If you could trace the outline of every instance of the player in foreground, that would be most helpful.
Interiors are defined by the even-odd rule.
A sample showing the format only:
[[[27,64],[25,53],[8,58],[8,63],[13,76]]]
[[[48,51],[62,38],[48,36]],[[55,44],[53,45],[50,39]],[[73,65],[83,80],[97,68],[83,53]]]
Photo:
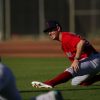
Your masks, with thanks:
[[[8,66],[0,62],[0,100],[22,100],[17,88],[16,85],[15,79],[13,74],[9,68],[8,67]]]
[[[32,86],[38,88],[52,88],[59,84],[64,83],[71,79],[72,79],[72,83],[71,84],[75,86],[78,85],[87,86],[93,84],[95,82],[100,81],[100,75],[98,74],[100,71],[100,53],[98,53],[92,45],[85,39],[78,35],[73,34],[75,33],[69,32],[62,32],[62,28],[60,24],[56,21],[48,21],[47,24],[47,28],[43,31],[47,33],[48,33],[50,37],[52,40],[56,40],[62,43],[61,44],[62,49],[67,57],[68,57],[71,62],[72,62],[70,66],[64,70],[65,71],[61,73],[52,79],[44,82],[34,81],[32,82]]]

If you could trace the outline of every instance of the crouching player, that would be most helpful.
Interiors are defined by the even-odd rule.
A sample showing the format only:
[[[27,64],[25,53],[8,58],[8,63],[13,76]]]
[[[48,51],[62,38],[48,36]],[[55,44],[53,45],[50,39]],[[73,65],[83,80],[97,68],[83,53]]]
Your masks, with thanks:
[[[78,85],[87,86],[92,84],[98,81],[100,81],[100,75],[98,74],[100,71],[100,53],[96,51],[94,47],[85,39],[80,36],[75,34],[76,33],[68,32],[62,32],[62,28],[60,24],[56,21],[48,21],[47,24],[47,28],[43,31],[47,33],[48,33],[51,39],[59,41],[61,45],[62,49],[67,57],[68,57],[71,62],[71,65],[67,68],[66,68],[64,72],[61,73],[52,79],[48,80],[43,82],[35,81],[32,82],[32,86],[38,88],[52,88],[59,84],[65,83],[66,82],[71,79],[72,79],[72,85]]]

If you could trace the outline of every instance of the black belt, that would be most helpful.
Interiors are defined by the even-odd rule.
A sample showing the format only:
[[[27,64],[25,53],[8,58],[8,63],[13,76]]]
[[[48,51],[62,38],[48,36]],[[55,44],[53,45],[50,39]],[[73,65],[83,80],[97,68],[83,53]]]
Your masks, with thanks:
[[[94,52],[92,53],[94,54],[98,54],[100,53],[96,51]]]

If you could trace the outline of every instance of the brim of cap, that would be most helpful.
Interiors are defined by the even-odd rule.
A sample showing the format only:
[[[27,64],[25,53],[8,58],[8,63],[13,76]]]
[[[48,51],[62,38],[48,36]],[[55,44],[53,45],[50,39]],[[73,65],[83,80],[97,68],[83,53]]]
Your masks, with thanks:
[[[46,33],[51,31],[55,28],[57,27],[50,27],[52,28],[48,28],[43,31],[44,32]]]

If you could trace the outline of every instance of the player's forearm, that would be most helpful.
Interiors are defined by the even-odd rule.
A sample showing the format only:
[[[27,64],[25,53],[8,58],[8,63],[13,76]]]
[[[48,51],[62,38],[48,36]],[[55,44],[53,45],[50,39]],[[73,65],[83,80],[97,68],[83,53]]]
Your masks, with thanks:
[[[83,50],[85,42],[85,40],[80,40],[80,41],[77,45],[77,49],[75,57],[75,59],[79,59]]]

